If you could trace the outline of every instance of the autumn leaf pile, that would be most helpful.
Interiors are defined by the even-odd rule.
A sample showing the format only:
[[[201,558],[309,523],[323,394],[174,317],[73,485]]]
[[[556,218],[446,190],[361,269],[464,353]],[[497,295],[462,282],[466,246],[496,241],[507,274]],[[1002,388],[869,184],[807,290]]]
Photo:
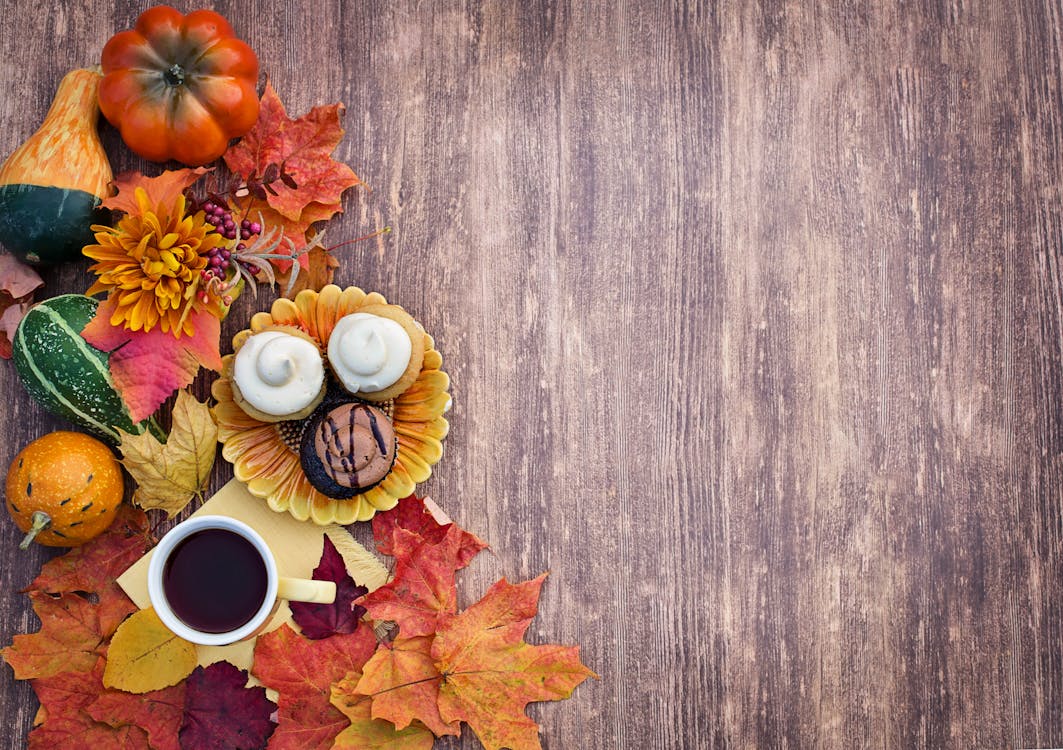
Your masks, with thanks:
[[[278,724],[269,748],[279,750],[385,748],[392,750],[428,750],[437,736],[458,735],[466,722],[486,748],[539,749],[538,726],[523,713],[528,702],[564,699],[593,672],[580,662],[577,647],[526,644],[522,639],[535,613],[544,576],[520,584],[498,581],[481,600],[459,613],[455,573],[466,566],[487,545],[453,523],[440,524],[418,498],[410,496],[391,511],[373,517],[373,531],[378,551],[395,558],[394,577],[389,583],[356,601],[356,607],[330,628],[315,623],[314,638],[307,638],[286,626],[258,638],[253,675],[279,693]],[[370,620],[393,622],[398,628],[394,638],[380,643],[358,610],[363,606]],[[326,571],[325,558],[314,577],[343,579]],[[296,622],[307,635],[307,622],[297,615]],[[316,616],[335,614],[321,610]]]
[[[325,221],[341,211],[341,194],[361,181],[349,166],[332,158],[331,154],[339,144],[344,133],[340,120],[343,109],[341,104],[314,107],[308,114],[292,120],[271,84],[267,82],[261,101],[258,122],[252,130],[224,154],[224,161],[232,172],[250,183],[267,175],[271,165],[284,165],[284,174],[290,179],[270,182],[270,188],[252,191],[238,202],[242,213],[251,216],[262,215],[267,226],[280,226],[298,250],[306,246],[306,234],[316,222]],[[309,267],[309,257],[300,254],[299,261],[304,268]]]
[[[247,674],[224,662],[196,669],[186,680],[169,688],[137,694],[104,687],[108,652],[117,630],[137,608],[114,581],[155,543],[143,511],[123,505],[115,522],[105,534],[85,545],[47,563],[26,591],[42,626],[37,633],[15,636],[12,644],[1,652],[18,679],[30,680],[42,707],[28,739],[29,748],[153,748],[160,750],[263,747],[273,727],[269,717],[274,707],[261,688],[245,688]]]
[[[393,580],[371,593],[350,578],[341,555],[327,538],[314,578],[338,583],[334,604],[292,604],[294,628],[286,625],[257,639],[252,675],[278,695],[274,706],[263,687],[246,687],[248,674],[225,662],[194,668],[178,639],[162,632],[152,641],[153,612],[137,610],[114,580],[154,544],[143,511],[124,505],[115,524],[103,536],[46,564],[26,591],[42,624],[38,633],[17,636],[2,653],[18,679],[30,680],[42,706],[29,739],[29,748],[265,748],[272,750],[356,749],[429,750],[438,736],[458,735],[466,723],[487,749],[539,749],[538,726],[524,713],[528,702],[564,699],[593,672],[580,662],[577,647],[527,644],[523,638],[534,615],[545,575],[522,583],[497,582],[480,601],[459,612],[456,576],[487,545],[453,523],[440,523],[419,498],[410,496],[372,522],[377,550],[395,559]],[[145,686],[176,665],[177,684],[145,691]]]

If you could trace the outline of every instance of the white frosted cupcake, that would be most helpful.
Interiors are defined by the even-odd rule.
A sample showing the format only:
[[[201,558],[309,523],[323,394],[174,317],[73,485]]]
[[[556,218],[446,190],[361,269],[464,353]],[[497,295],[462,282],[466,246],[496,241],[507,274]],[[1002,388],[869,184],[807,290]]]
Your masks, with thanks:
[[[418,323],[398,305],[365,305],[357,312],[345,316],[337,321],[328,341],[327,350],[328,360],[337,379],[348,392],[364,400],[380,402],[396,397],[409,388],[418,377],[424,358],[424,333]]]
[[[237,351],[232,361],[231,378],[234,400],[247,414],[261,421],[272,422],[301,419],[310,415],[323,399],[326,391],[325,373],[321,352],[314,340],[298,329],[279,326],[264,330],[246,339]]]

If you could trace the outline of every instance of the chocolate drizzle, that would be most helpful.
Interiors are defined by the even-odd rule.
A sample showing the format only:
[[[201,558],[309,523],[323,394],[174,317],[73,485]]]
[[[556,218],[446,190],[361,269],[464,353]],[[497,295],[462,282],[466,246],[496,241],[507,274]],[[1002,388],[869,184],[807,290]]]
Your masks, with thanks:
[[[390,471],[397,453],[397,440],[391,423],[385,413],[367,403],[356,401],[322,407],[311,419],[303,435],[300,456],[304,471],[315,488],[332,498],[347,498],[363,492],[379,483]]]
[[[373,436],[376,441],[378,450],[380,454],[386,453],[386,447],[384,439],[379,428],[376,417],[371,411],[369,415],[371,431]]]

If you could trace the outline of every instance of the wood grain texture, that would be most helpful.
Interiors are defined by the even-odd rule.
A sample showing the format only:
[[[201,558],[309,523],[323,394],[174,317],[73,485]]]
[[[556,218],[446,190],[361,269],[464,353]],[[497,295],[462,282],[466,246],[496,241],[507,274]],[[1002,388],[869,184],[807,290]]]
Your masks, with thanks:
[[[342,99],[348,133],[338,152],[373,189],[350,195],[329,233],[337,242],[389,225],[392,235],[346,250],[337,281],[377,290],[409,309],[435,336],[453,380],[454,405],[445,459],[425,488],[453,517],[494,545],[462,579],[468,604],[501,574],[517,580],[552,571],[530,639],[581,644],[584,660],[602,676],[564,703],[533,706],[547,748],[938,748],[1063,747],[1063,98],[1063,10],[1057,1],[757,2],[267,2],[215,3],[251,43],[292,114]],[[133,23],[141,5],[45,1],[1,4],[0,152],[8,153],[36,128],[65,69],[95,62],[108,35]],[[0,523],[0,641],[35,626],[21,589],[51,552],[18,553],[14,526]],[[0,397],[6,405],[2,466],[30,439],[61,426],[30,403],[7,365],[0,367]],[[36,708],[32,690],[0,674],[1,735],[20,748]],[[85,289],[87,263],[48,271],[48,294]],[[103,127],[116,170],[143,166]],[[225,327],[231,336],[255,307],[245,296]],[[478,747],[470,733],[437,747]],[[221,466],[214,487],[232,474]]]

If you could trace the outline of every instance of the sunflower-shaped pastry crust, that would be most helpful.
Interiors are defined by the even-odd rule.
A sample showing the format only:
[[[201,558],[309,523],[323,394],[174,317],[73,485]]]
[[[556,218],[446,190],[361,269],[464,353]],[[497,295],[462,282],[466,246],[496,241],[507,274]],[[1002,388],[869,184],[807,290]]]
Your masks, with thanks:
[[[225,458],[233,464],[235,476],[246,484],[251,493],[266,500],[271,509],[323,525],[334,523],[344,524],[371,519],[377,510],[388,510],[430,476],[432,467],[442,457],[442,442],[449,428],[443,413],[450,407],[449,378],[441,369],[442,359],[429,334],[424,334],[425,353],[420,372],[412,386],[391,401],[380,405],[391,418],[398,442],[397,456],[392,470],[379,485],[350,499],[332,499],[314,489],[301,467],[299,452],[303,421],[266,423],[249,416],[235,402],[230,378],[232,354],[223,358],[223,375],[213,384],[212,393],[217,402],[214,408]],[[301,329],[325,349],[336,321],[369,305],[387,304],[379,293],[365,293],[360,288],[328,285],[319,292],[304,290],[294,300],[276,299],[270,312],[255,313],[249,329],[238,332],[232,342],[237,350],[246,338],[275,325],[292,326]]]

